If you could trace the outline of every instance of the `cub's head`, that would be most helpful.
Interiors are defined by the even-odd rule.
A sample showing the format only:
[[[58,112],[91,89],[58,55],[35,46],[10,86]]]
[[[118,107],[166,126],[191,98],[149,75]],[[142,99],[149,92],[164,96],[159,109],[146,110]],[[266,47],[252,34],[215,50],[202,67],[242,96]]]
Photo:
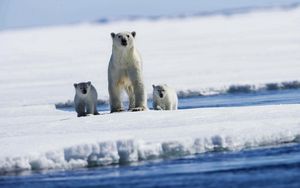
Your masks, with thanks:
[[[153,89],[153,95],[159,98],[164,98],[166,95],[166,91],[167,85],[152,85]]]
[[[113,46],[119,48],[129,48],[133,47],[134,43],[134,39],[136,35],[136,32],[134,31],[132,32],[123,32],[115,34],[116,33],[111,33],[111,36],[113,40]]]
[[[91,82],[89,80],[88,82],[74,83],[75,90],[77,95],[84,96],[88,94],[90,90],[91,86]]]

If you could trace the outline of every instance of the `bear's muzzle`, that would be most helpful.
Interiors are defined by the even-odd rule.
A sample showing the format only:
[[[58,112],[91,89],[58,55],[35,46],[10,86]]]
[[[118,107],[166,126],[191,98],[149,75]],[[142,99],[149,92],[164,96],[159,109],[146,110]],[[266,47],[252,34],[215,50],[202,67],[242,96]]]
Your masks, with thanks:
[[[122,39],[121,42],[121,43],[123,46],[127,46],[127,40],[126,39]]]

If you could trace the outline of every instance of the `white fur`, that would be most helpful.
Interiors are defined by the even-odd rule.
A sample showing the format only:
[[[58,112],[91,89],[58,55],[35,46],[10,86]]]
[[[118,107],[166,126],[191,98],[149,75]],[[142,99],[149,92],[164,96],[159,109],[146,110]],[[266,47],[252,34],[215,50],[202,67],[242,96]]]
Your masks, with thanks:
[[[121,97],[121,93],[124,89],[128,95],[129,99],[129,110],[136,111],[146,110],[147,108],[146,95],[143,78],[142,69],[142,60],[139,53],[136,49],[134,42],[135,32],[124,32],[116,34],[112,33],[113,45],[112,49],[112,53],[109,64],[108,71],[108,85],[110,100],[110,104],[111,112],[119,112],[124,110],[122,104]],[[122,40],[127,40],[127,46],[122,45]]]
[[[172,88],[168,86],[165,84],[161,85],[153,85],[153,106],[154,110],[177,110],[178,106],[178,99],[176,91]]]
[[[75,108],[78,117],[82,116],[86,116],[88,114],[92,114],[97,115],[98,113],[96,108],[97,106],[97,92],[93,85],[89,82],[85,83],[82,83],[74,84],[76,94],[75,92],[75,95],[74,100]],[[86,94],[83,94],[81,88],[80,90],[80,85],[85,85],[86,89]]]

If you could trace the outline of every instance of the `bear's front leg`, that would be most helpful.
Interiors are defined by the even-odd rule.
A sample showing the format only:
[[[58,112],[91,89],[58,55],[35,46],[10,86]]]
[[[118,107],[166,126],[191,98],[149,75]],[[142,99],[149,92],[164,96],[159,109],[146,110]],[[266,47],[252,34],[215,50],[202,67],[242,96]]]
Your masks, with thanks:
[[[99,115],[99,112],[97,110],[97,106],[95,104],[94,111],[93,115]]]
[[[153,110],[163,110],[163,108],[161,106],[157,105],[156,104],[153,108],[155,109]]]
[[[116,112],[120,112],[124,111],[123,106],[122,108],[121,95],[121,89],[118,85],[111,83],[113,84],[109,84],[109,89],[110,103],[111,113]]]
[[[83,103],[79,103],[81,104],[75,104],[75,109],[77,113],[77,117],[87,116],[85,115],[87,115],[85,111],[85,107]]]
[[[131,80],[133,84],[134,93],[135,103],[135,107],[131,110],[134,111],[142,111],[147,110],[147,106],[145,90],[143,81],[139,72],[138,72],[134,74],[130,74]]]
[[[97,106],[96,105],[98,104],[95,103],[94,105],[93,101],[92,101],[88,103],[86,107],[87,111],[87,115],[88,114],[98,115],[99,114],[97,110]]]
[[[128,110],[131,111],[135,108],[135,102],[134,91],[132,86],[128,86],[124,89],[126,89],[126,92],[128,96],[129,100],[129,106]]]

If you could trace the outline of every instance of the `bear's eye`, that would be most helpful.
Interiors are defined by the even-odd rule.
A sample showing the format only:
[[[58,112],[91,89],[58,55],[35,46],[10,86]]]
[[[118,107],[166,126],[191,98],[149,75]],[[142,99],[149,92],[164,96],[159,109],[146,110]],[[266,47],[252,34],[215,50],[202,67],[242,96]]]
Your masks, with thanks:
[[[121,38],[120,34],[118,37],[119,38]]]
[[[131,36],[127,35],[128,38]]]

